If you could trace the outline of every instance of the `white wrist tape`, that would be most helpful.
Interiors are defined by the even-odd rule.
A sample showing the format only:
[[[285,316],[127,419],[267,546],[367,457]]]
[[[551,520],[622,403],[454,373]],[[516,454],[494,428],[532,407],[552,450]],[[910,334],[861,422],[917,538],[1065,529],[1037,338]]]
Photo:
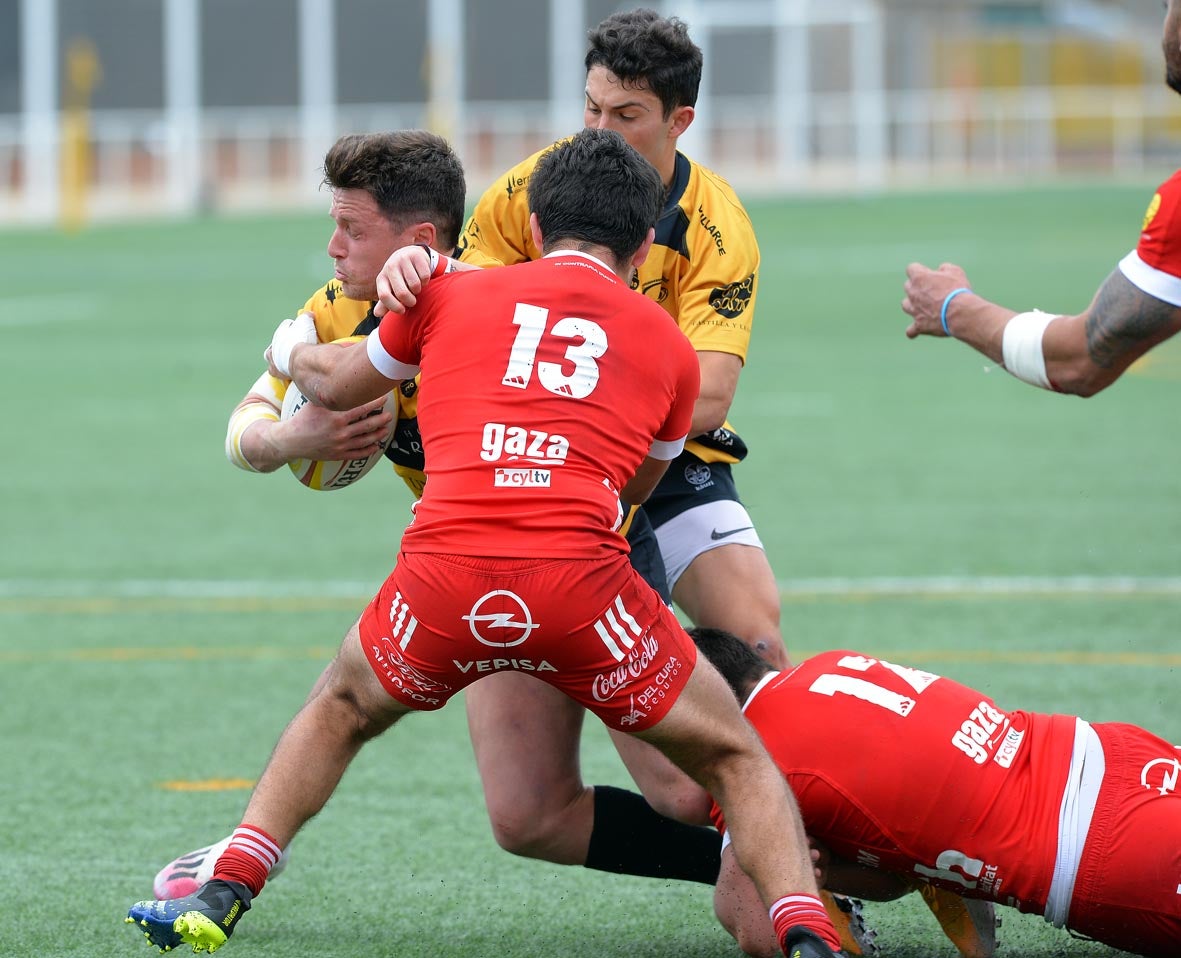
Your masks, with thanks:
[[[1030,384],[1046,389],[1053,388],[1047,376],[1042,345],[1043,334],[1050,322],[1057,318],[1057,314],[1049,314],[1038,310],[1017,314],[1009,320],[1003,331],[1002,351],[1004,368],[1017,378]]]
[[[274,333],[270,347],[271,361],[279,372],[290,379],[290,368],[291,354],[295,345],[303,343],[314,344],[319,341],[313,317],[308,313],[301,313],[296,318],[282,321]]]
[[[241,447],[242,436],[250,426],[259,421],[280,422],[280,413],[261,399],[256,401],[240,404],[234,411],[229,421],[225,445],[226,456],[231,463],[239,468],[249,472],[260,472],[246,456]]]
[[[418,244],[425,250],[428,256],[429,268],[429,274],[432,279],[446,274],[455,271],[453,260],[447,256],[438,252],[426,244]]]

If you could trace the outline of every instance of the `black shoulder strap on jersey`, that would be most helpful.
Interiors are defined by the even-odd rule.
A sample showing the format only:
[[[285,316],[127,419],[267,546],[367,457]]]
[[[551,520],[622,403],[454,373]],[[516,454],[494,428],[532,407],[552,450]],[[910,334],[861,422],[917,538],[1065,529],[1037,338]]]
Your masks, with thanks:
[[[681,208],[680,203],[688,183],[691,166],[690,161],[682,153],[677,153],[673,177],[660,218],[656,224],[655,245],[671,249],[688,259],[689,251],[685,239],[689,224],[688,214]]]
[[[366,315],[353,331],[351,335],[356,336],[368,335],[376,329],[381,322],[374,314],[374,308],[377,302],[372,302]]]

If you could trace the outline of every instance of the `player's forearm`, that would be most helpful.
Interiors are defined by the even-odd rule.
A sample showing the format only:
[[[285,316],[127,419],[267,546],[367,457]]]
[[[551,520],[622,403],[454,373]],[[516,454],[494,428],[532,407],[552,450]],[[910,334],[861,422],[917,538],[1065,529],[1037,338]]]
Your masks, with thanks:
[[[247,461],[254,472],[271,473],[291,460],[283,450],[281,444],[282,423],[264,419],[251,423],[241,435],[239,443],[240,452]]]
[[[968,292],[956,296],[944,311],[948,333],[988,356],[1015,376],[1036,386],[1085,397],[1097,394],[1117,379],[1135,360],[1181,329],[1181,310],[1140,290],[1117,269],[1108,277],[1085,312],[1078,315],[1057,315],[1036,310],[1017,314]]]
[[[698,358],[700,369],[700,387],[694,407],[689,436],[697,436],[711,432],[723,426],[728,416],[735,395],[743,361],[735,355],[713,351],[698,351]]]
[[[1003,365],[1003,338],[1006,325],[1016,313],[1012,310],[991,302],[970,291],[957,295],[947,305],[943,315],[948,333],[954,338],[972,347],[996,363]]]
[[[667,470],[669,464],[669,460],[660,460],[649,456],[641,463],[632,479],[626,484],[621,492],[621,499],[628,504],[637,505],[646,501]]]
[[[377,342],[377,353],[383,353],[376,330],[368,339],[357,343],[307,344],[295,344],[288,361],[291,379],[305,395],[317,405],[333,411],[348,411],[367,403],[400,386],[401,380],[388,378],[381,373],[370,356],[371,347]]]
[[[225,452],[230,463],[247,472],[271,472],[279,465],[271,465],[269,457],[260,446],[260,436],[265,435],[279,423],[281,398],[276,396],[274,401],[269,401],[252,391],[234,410],[228,423],[225,444]],[[263,375],[255,387],[270,388],[269,377]]]
[[[373,396],[355,399],[351,396],[354,391],[345,377],[341,375],[345,350],[333,344],[308,345],[300,343],[291,350],[290,367],[291,378],[305,395],[318,405],[331,410],[348,410]]]
[[[712,432],[722,426],[727,419],[733,395],[719,396],[712,396],[700,395],[694,406],[693,416],[689,436],[698,436]]]
[[[1088,359],[1084,330],[1085,316],[1056,315],[1036,310],[1019,313],[991,302],[971,292],[965,292],[952,299],[942,311],[942,322],[950,336],[972,347],[1024,382],[1046,389],[1084,395],[1097,391],[1094,374],[1103,372]]]

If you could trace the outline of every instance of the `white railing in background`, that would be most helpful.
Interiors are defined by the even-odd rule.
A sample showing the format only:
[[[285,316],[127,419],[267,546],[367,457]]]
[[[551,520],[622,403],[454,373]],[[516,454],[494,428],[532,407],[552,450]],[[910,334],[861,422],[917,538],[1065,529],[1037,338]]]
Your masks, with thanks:
[[[775,106],[768,98],[714,99],[709,108],[710,127],[697,135],[709,145],[710,164],[743,191],[794,193],[815,190],[858,190],[1081,175],[1140,177],[1181,167],[1181,101],[1165,89],[1082,87],[996,91],[938,90],[888,94],[885,98],[884,148],[867,153],[859,149],[860,116],[855,96],[817,93],[809,99],[807,143],[785,152]],[[93,171],[87,214],[98,220],[227,211],[303,209],[322,205],[319,168],[308,168],[302,111],[295,109],[205,110],[196,126],[201,162],[179,152],[186,170],[200,169],[200,183],[179,183],[171,166],[177,162],[177,137],[170,136],[165,116],[157,111],[96,112],[91,119]],[[466,105],[464,134],[458,144],[474,194],[528,153],[550,142],[554,114],[548,101]],[[47,222],[53,219],[52,207],[37,207],[38,194],[28,195],[20,145],[24,128],[16,118],[0,119],[0,224]],[[426,106],[370,105],[337,108],[337,132],[415,127],[426,123]],[[571,131],[580,118],[572,113]]]

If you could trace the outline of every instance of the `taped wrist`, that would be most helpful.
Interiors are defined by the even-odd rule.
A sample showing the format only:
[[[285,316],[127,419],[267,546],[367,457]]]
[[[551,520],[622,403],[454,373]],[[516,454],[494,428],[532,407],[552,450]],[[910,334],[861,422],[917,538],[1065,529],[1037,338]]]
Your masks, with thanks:
[[[436,278],[450,272],[454,271],[454,264],[452,259],[445,255],[439,253],[427,244],[423,243],[418,245],[425,250],[428,256],[430,269],[430,278]]]
[[[229,421],[225,444],[225,451],[228,461],[239,468],[249,472],[261,472],[247,458],[240,447],[243,435],[250,426],[259,421],[279,422],[280,414],[264,401],[260,401],[244,403],[235,409]]]
[[[1018,379],[1044,389],[1054,389],[1046,373],[1042,342],[1045,329],[1058,315],[1034,310],[1013,316],[1004,327],[1002,343],[1002,355],[1005,369]]]

